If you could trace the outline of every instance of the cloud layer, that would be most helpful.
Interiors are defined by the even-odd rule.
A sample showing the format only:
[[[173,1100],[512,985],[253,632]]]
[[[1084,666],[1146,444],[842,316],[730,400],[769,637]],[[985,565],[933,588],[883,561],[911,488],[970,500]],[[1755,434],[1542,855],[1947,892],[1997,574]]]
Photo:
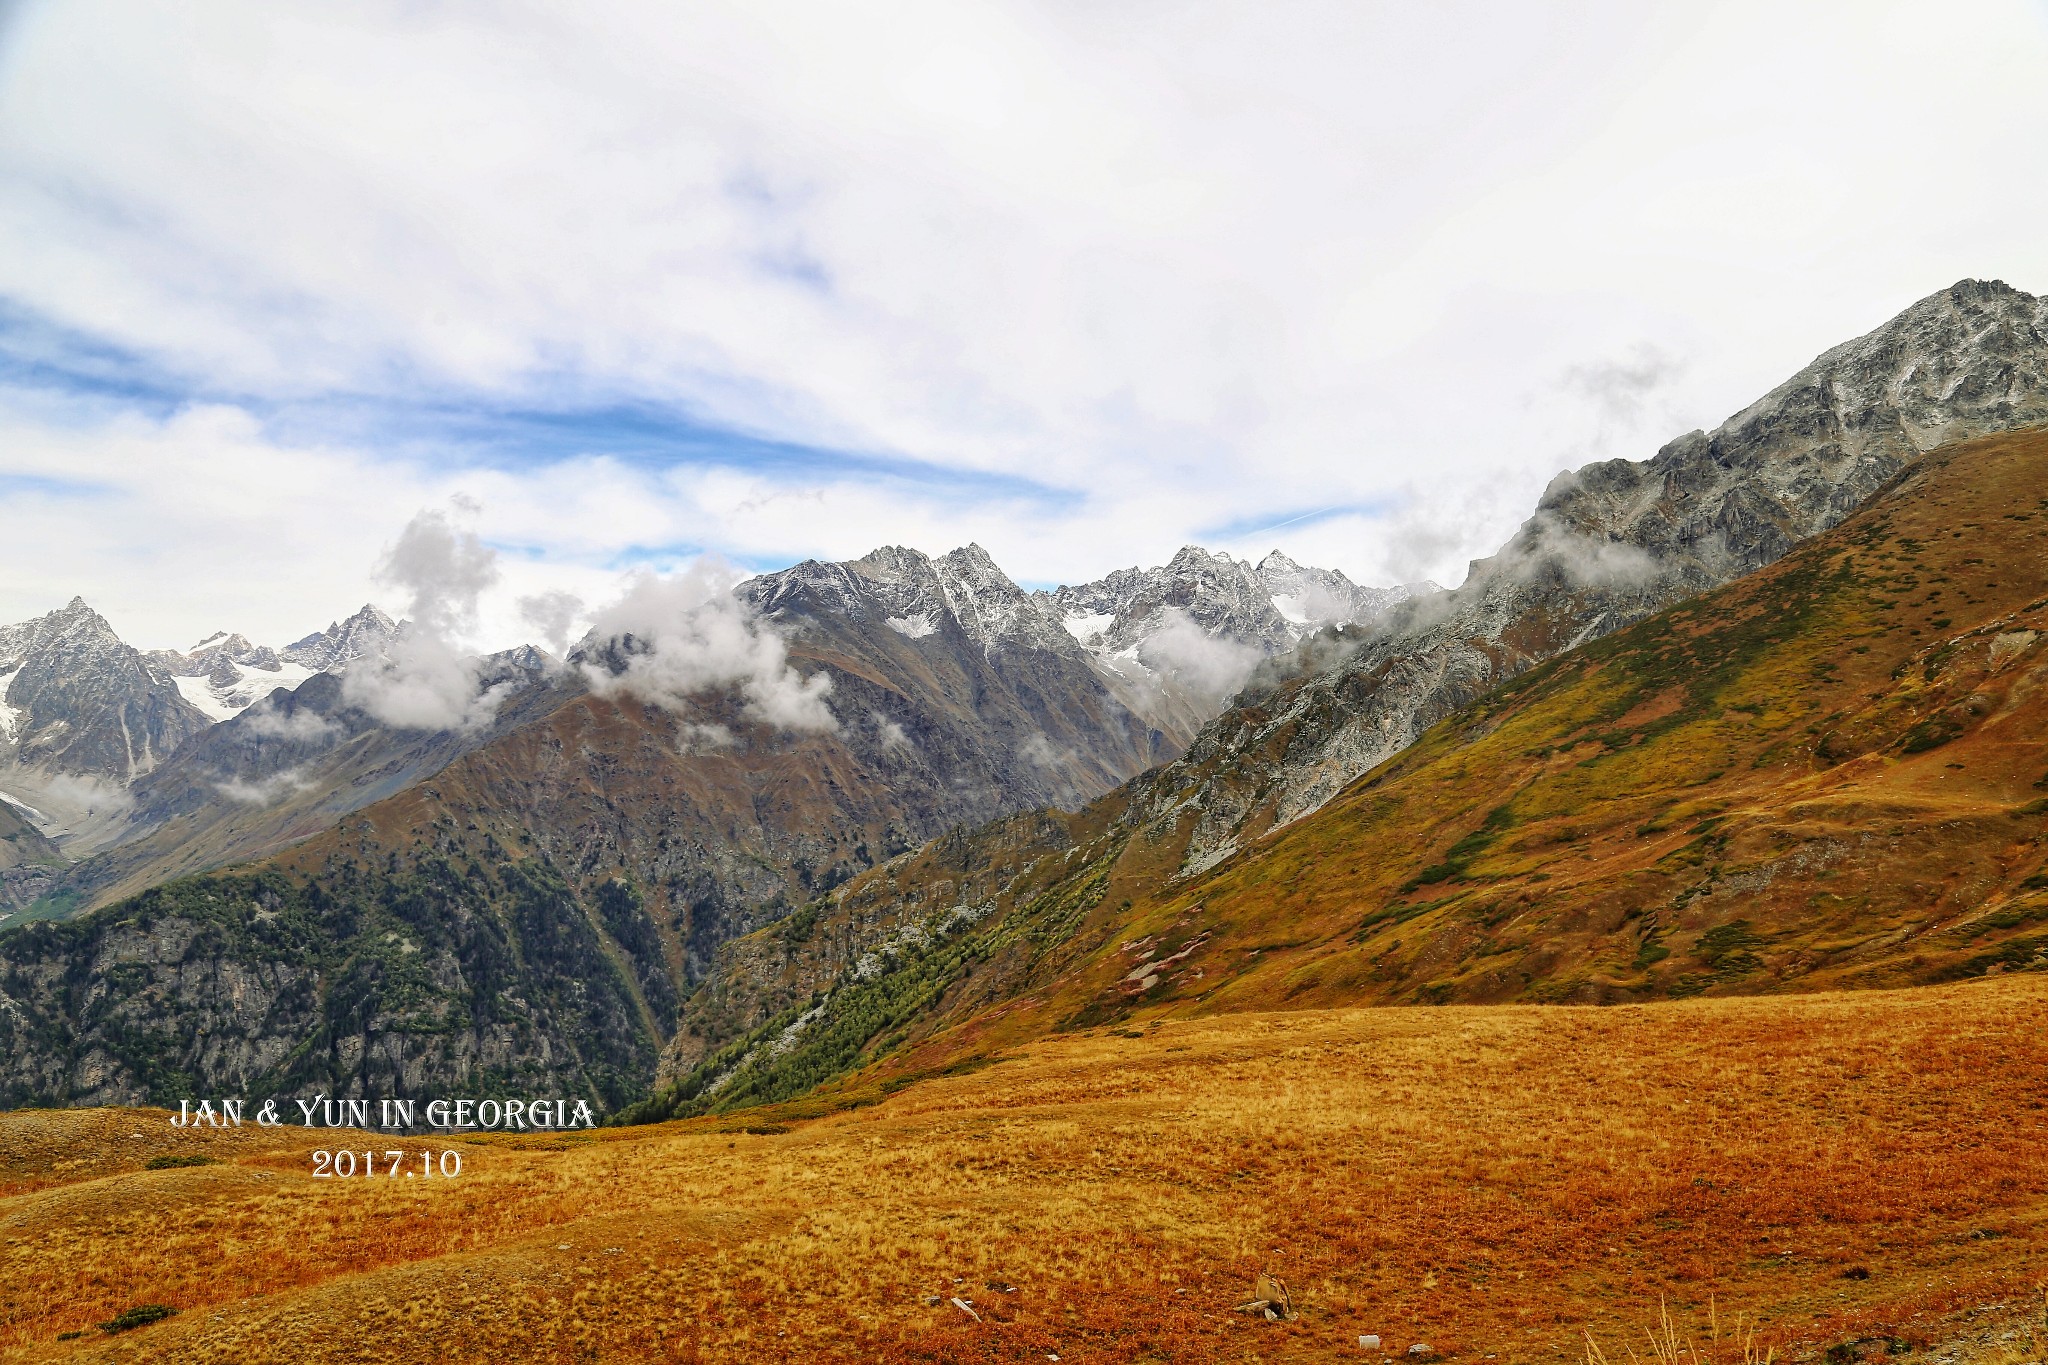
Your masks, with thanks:
[[[1741,407],[1825,348],[1969,274],[2048,289],[2047,182],[2025,175],[2047,130],[2048,17],[2022,0],[1923,5],[1262,5],[1093,6],[912,0],[883,24],[844,6],[735,0],[682,7],[637,0],[576,11],[525,3],[282,8],[249,0],[68,0],[14,7],[0,36],[0,512],[11,533],[0,620],[48,609],[81,590],[144,643],[177,646],[223,625],[279,640],[359,604],[375,587],[362,572],[415,508],[467,493],[501,576],[474,599],[478,639],[499,646],[529,632],[520,599],[603,601],[636,566],[676,567],[708,548],[752,566],[976,540],[1027,581],[1076,581],[1198,541],[1245,555],[1275,547],[1374,583],[1458,576],[1505,539],[1558,468],[1654,447]]]

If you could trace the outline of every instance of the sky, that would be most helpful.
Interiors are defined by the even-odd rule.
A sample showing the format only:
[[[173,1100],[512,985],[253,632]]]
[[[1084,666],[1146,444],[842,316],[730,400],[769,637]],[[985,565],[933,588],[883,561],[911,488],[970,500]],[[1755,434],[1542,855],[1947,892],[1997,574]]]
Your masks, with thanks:
[[[1083,581],[1196,544],[1255,559],[1274,548],[1372,584],[1459,578],[1510,534],[1555,472],[1714,426],[1829,348],[1963,277],[2048,291],[2048,0],[1905,3],[1170,3],[1154,0],[614,3],[21,0],[0,4],[0,621],[24,620],[82,593],[134,644],[180,648],[221,627],[280,644],[390,593],[376,569],[422,510],[461,522],[498,553],[473,642],[496,648],[531,635],[517,601],[550,590],[600,603],[635,569],[678,571],[708,553],[750,571],[903,543],[935,554],[975,540],[1027,587]]]

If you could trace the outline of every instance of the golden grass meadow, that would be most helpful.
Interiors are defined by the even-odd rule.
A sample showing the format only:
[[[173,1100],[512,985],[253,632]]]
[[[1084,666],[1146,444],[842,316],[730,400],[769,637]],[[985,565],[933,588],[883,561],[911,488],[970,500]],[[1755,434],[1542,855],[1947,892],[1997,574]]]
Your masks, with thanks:
[[[2048,1220],[2048,979],[2023,974],[1940,987],[1602,1007],[1506,1006],[1246,1013],[1060,1036],[1023,1046],[979,1072],[924,1081],[872,1105],[807,1118],[773,1110],[640,1128],[428,1142],[305,1128],[178,1131],[163,1110],[21,1111],[0,1116],[0,1361],[321,1361],[1308,1361],[1402,1357],[1417,1343],[1448,1359],[1539,1364],[1587,1359],[1587,1335],[1611,1363],[1652,1354],[1644,1333],[1667,1307],[1676,1336],[1716,1360],[1742,1358],[1732,1324],[1754,1325],[1759,1359],[2027,1358]],[[464,1173],[453,1179],[314,1179],[312,1150],[459,1149]],[[1297,1314],[1286,1322],[1240,1311],[1262,1272],[1284,1281]],[[177,1314],[119,1335],[95,1326],[148,1303]],[[1996,1320],[2005,1330],[1956,1346],[1973,1323]]]

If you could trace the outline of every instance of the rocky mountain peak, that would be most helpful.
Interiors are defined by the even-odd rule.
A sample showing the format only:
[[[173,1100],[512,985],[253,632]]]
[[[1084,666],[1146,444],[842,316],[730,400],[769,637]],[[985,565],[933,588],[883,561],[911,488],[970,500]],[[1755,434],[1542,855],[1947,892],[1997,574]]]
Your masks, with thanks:
[[[35,804],[59,819],[66,814],[60,801],[50,800],[45,784],[58,776],[81,777],[125,785],[152,768],[184,739],[206,727],[209,719],[185,699],[167,669],[120,640],[110,623],[78,596],[62,608],[16,625],[0,626],[0,675],[5,675],[6,724],[0,730],[0,780],[9,791],[36,794]]]
[[[1003,648],[1034,648],[1062,652],[1073,650],[1074,642],[1042,608],[1004,573],[982,547],[970,543],[931,561],[949,610],[969,637],[988,651]]]
[[[344,620],[332,623],[323,631],[317,631],[289,645],[278,653],[284,661],[297,664],[313,672],[324,672],[357,658],[382,654],[405,628],[406,623],[396,621],[374,604],[365,604],[359,611]]]
[[[858,559],[847,562],[846,567],[866,577],[881,583],[904,583],[929,579],[932,560],[923,552],[903,546],[888,545],[879,547]]]

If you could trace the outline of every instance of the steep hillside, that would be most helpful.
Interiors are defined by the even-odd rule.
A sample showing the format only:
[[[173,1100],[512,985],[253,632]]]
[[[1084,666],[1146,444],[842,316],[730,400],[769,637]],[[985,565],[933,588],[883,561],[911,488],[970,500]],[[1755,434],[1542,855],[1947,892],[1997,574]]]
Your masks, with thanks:
[[[1365,1002],[1592,1001],[1913,983],[2048,965],[2048,497],[2048,428],[1948,446],[1918,461],[1858,515],[1749,578],[1565,654],[1456,714],[1316,812],[1202,874],[1175,875],[1204,819],[1198,783],[1174,791],[1175,767],[1148,775],[1078,816],[1008,822],[934,845],[864,876],[791,923],[729,947],[719,988],[691,1000],[669,1070],[679,1081],[651,1114],[779,1097],[878,1061],[883,1075],[938,1066],[1025,1036],[1145,1014]],[[1178,812],[1172,821],[1135,825],[1126,816],[1140,802]]]
[[[1921,453],[1947,442],[2048,421],[2048,301],[1994,282],[1963,281],[1914,305],[1869,335],[1835,348],[1712,432],[1681,436],[1645,462],[1612,460],[1558,476],[1519,533],[1493,558],[1476,562],[1460,588],[1395,605],[1341,663],[1311,663],[1306,674],[1218,717],[1190,745],[1180,771],[1159,785],[1167,803],[1147,802],[1128,817],[1140,821],[1177,820],[1188,787],[1200,786],[1201,821],[1187,844],[1185,871],[1211,866],[1260,833],[1312,811],[1359,775],[1399,751],[1437,721],[1539,662],[1774,561],[1801,540],[1836,524]]]
[[[348,701],[339,675],[318,673],[294,689],[279,687],[263,700],[196,735],[130,789],[102,839],[104,850],[70,867],[31,911],[38,917],[76,913],[190,873],[265,856],[332,827],[341,817],[429,777],[455,758],[540,717],[581,691],[580,682],[534,651],[522,649],[485,660],[478,686],[498,690],[498,704],[488,723],[463,731],[414,730],[388,726]]]
[[[65,861],[58,847],[39,831],[22,808],[6,800],[0,800],[0,909],[25,905],[42,895],[53,882]]]

